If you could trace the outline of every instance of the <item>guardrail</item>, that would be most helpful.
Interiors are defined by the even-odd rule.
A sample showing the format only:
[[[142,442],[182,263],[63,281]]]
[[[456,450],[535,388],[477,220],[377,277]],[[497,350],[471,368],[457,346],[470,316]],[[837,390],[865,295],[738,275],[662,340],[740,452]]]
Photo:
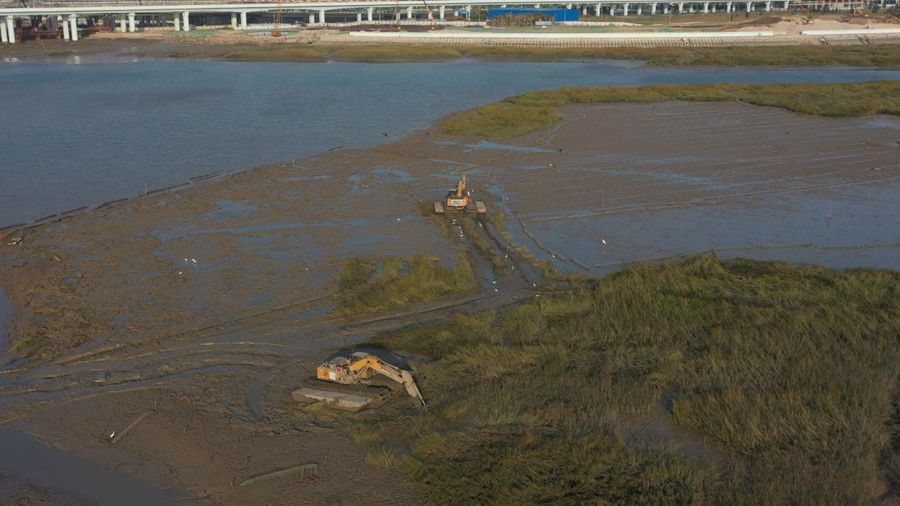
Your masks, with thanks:
[[[776,34],[772,31],[720,32],[633,32],[611,33],[511,33],[481,32],[443,32],[349,32],[350,37],[389,38],[431,38],[454,39],[538,39],[542,40],[563,39],[699,39],[719,38],[726,39],[732,39],[762,37],[771,37]]]

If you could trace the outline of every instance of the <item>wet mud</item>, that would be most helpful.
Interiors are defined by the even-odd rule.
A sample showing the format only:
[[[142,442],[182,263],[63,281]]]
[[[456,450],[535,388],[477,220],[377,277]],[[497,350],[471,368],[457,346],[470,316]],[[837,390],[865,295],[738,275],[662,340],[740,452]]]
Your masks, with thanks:
[[[0,279],[12,309],[9,350],[0,357],[0,419],[67,453],[137,478],[161,491],[175,490],[213,504],[415,503],[400,470],[367,466],[364,447],[353,442],[348,425],[367,414],[334,416],[299,406],[289,395],[327,355],[382,332],[444,319],[457,312],[496,309],[533,297],[549,283],[513,247],[519,245],[563,271],[602,275],[630,262],[716,249],[718,254],[846,266],[898,267],[900,126],[895,118],[825,119],[738,104],[667,104],[570,107],[558,126],[498,144],[443,137],[429,131],[369,150],[345,150],[197,181],[182,187],[71,214],[61,220],[8,233],[0,250]],[[343,258],[430,255],[451,266],[466,251],[481,282],[480,290],[386,313],[339,319],[333,312],[337,270]],[[506,219],[480,222],[489,240],[480,246],[464,229],[423,213],[464,173],[468,174],[477,198]],[[415,409],[409,399],[397,397],[393,409]],[[502,269],[491,262],[504,257]]]

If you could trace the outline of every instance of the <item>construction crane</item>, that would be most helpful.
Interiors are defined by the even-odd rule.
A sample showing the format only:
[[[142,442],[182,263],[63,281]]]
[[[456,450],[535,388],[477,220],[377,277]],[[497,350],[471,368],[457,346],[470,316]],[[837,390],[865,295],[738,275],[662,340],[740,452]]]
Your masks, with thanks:
[[[447,212],[462,211],[470,213],[486,214],[486,207],[483,201],[476,201],[471,197],[471,193],[466,186],[466,175],[462,175],[458,181],[456,187],[449,190],[447,196],[444,201],[433,202],[435,214],[444,214]]]
[[[316,369],[316,377],[320,380],[344,384],[364,383],[376,374],[382,375],[404,386],[408,394],[418,400],[424,407],[426,403],[411,373],[386,362],[378,357],[364,352],[356,352],[347,357],[339,356],[325,362]]]
[[[283,7],[282,5],[284,0],[277,0],[277,6],[275,11],[273,31],[271,32],[272,37],[281,37],[281,28],[283,13]]]

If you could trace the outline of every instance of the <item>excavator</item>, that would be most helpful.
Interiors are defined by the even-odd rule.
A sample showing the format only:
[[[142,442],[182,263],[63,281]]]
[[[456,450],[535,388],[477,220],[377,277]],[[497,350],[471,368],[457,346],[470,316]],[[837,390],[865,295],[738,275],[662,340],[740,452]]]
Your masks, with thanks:
[[[471,197],[471,193],[466,186],[466,175],[462,175],[454,188],[450,189],[445,200],[433,203],[435,214],[444,214],[448,212],[458,212],[463,211],[469,213],[486,214],[486,207],[483,201],[476,201]]]
[[[296,399],[300,397],[315,400],[323,400],[340,408],[354,410],[361,409],[378,400],[386,389],[382,387],[368,385],[376,374],[385,377],[402,385],[410,396],[417,400],[420,405],[424,407],[426,403],[411,373],[391,364],[376,356],[365,352],[355,352],[348,357],[338,356],[324,362],[316,369],[316,380],[309,380],[291,395]],[[333,386],[328,384],[338,384]]]

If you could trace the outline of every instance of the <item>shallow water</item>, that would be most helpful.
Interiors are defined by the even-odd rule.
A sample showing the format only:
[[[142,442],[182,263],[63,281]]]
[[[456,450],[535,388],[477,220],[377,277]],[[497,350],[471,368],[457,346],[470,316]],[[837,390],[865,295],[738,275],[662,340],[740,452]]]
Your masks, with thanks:
[[[0,287],[0,354],[1,356],[7,347],[7,334],[6,336],[7,323],[11,315],[11,308],[4,292]]]
[[[171,504],[180,497],[172,492],[164,493],[133,477],[98,465],[46,445],[22,431],[7,427],[0,427],[0,472],[9,473],[13,480],[22,484],[29,484],[52,489],[56,493],[60,493],[88,503],[103,505],[158,505]]]
[[[393,64],[334,63],[243,63],[169,60],[115,61],[88,64],[60,63],[0,63],[0,89],[13,91],[0,94],[0,109],[6,122],[0,135],[0,226],[26,221],[82,206],[137,194],[214,171],[243,169],[261,164],[313,155],[330,149],[373,146],[428,126],[432,121],[451,112],[531,90],[571,85],[620,85],[709,82],[842,82],[881,79],[900,79],[899,71],[844,69],[660,69],[635,66],[633,62],[573,62],[563,63],[483,62],[462,59],[454,62]]]

